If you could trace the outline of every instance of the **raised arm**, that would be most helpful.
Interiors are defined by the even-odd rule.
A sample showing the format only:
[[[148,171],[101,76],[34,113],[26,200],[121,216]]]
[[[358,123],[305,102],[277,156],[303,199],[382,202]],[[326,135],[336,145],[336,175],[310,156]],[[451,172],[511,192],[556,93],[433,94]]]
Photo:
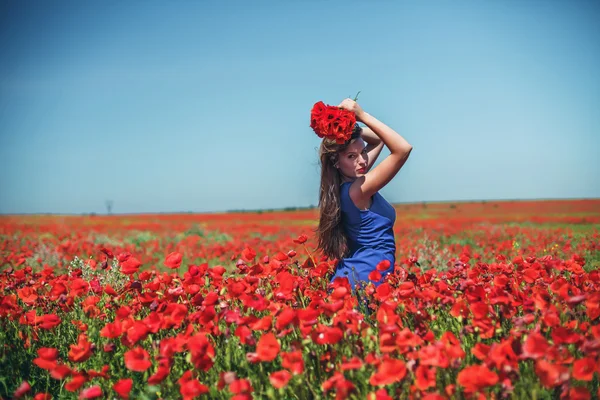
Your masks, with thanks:
[[[374,164],[378,157],[383,147],[383,141],[368,127],[366,126],[361,128],[362,131],[361,134],[362,139],[367,143],[366,149],[368,157],[368,164],[366,168],[368,172]]]
[[[382,141],[389,149],[391,154],[387,157],[377,166],[353,182],[349,190],[349,194],[355,204],[369,204],[369,198],[386,185],[395,176],[405,163],[412,150],[412,146],[400,135],[392,129],[366,112],[354,101],[350,99],[345,99],[339,106],[354,112],[357,119],[369,127]]]

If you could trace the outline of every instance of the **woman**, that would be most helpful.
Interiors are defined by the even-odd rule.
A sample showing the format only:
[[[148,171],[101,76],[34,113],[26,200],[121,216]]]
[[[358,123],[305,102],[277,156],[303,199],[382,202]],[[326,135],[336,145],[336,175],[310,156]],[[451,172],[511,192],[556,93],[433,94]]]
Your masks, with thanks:
[[[366,112],[354,100],[346,99],[338,106],[355,113],[357,121],[361,122],[367,126],[361,129],[357,124],[351,137],[345,144],[338,144],[325,138],[320,147],[319,153],[321,168],[321,179],[319,199],[320,219],[317,230],[318,246],[330,259],[339,259],[332,281],[339,277],[347,279],[354,290],[358,285],[364,287],[369,281],[369,274],[384,260],[389,260],[389,267],[380,273],[382,278],[373,282],[377,286],[383,281],[383,277],[394,270],[395,254],[396,250],[393,229],[396,216],[394,208],[378,193],[398,172],[404,164],[412,150],[412,146],[396,132]],[[371,170],[385,143],[391,154],[376,167]]]

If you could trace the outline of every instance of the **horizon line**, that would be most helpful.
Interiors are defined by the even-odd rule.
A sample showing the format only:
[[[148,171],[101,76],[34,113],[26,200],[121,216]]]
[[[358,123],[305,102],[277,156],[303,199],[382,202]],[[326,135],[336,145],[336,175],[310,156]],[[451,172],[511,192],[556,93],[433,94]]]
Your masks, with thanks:
[[[290,206],[275,208],[249,209],[233,209],[222,211],[160,211],[140,212],[108,213],[89,212],[69,213],[42,212],[6,213],[0,212],[0,217],[44,215],[45,216],[124,216],[149,215],[210,214],[208,215],[219,214],[250,213],[267,212],[287,212],[318,209],[318,206],[311,205],[309,206]],[[390,202],[391,205],[416,205],[425,204],[464,203],[499,202],[555,201],[588,200],[600,200],[600,197],[573,197],[571,198],[535,198],[531,199],[521,198],[497,199],[482,199],[460,200],[443,200],[395,202]]]

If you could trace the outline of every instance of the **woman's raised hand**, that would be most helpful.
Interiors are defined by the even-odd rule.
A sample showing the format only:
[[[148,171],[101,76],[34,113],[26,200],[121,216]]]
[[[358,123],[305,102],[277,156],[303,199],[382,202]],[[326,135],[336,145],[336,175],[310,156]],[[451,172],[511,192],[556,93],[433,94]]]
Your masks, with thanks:
[[[345,98],[337,107],[341,108],[354,112],[357,120],[358,121],[362,122],[365,112],[357,102],[349,98]]]

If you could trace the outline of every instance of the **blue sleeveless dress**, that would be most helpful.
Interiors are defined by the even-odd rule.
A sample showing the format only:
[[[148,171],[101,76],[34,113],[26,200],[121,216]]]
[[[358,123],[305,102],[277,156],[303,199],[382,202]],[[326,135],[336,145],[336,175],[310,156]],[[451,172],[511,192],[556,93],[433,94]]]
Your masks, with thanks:
[[[344,182],[341,186],[341,200],[342,222],[348,241],[349,251],[347,257],[341,259],[338,263],[334,274],[331,279],[331,283],[338,277],[347,277],[353,289],[358,285],[365,286],[369,281],[368,275],[375,269],[378,263],[385,259],[390,261],[390,266],[386,271],[381,271],[382,279],[378,282],[373,282],[375,286],[379,286],[385,276],[394,271],[395,253],[396,249],[393,228],[396,218],[396,212],[392,205],[387,202],[378,191],[372,198],[372,206],[366,210],[360,210],[353,202],[349,195],[349,189],[352,182]]]

